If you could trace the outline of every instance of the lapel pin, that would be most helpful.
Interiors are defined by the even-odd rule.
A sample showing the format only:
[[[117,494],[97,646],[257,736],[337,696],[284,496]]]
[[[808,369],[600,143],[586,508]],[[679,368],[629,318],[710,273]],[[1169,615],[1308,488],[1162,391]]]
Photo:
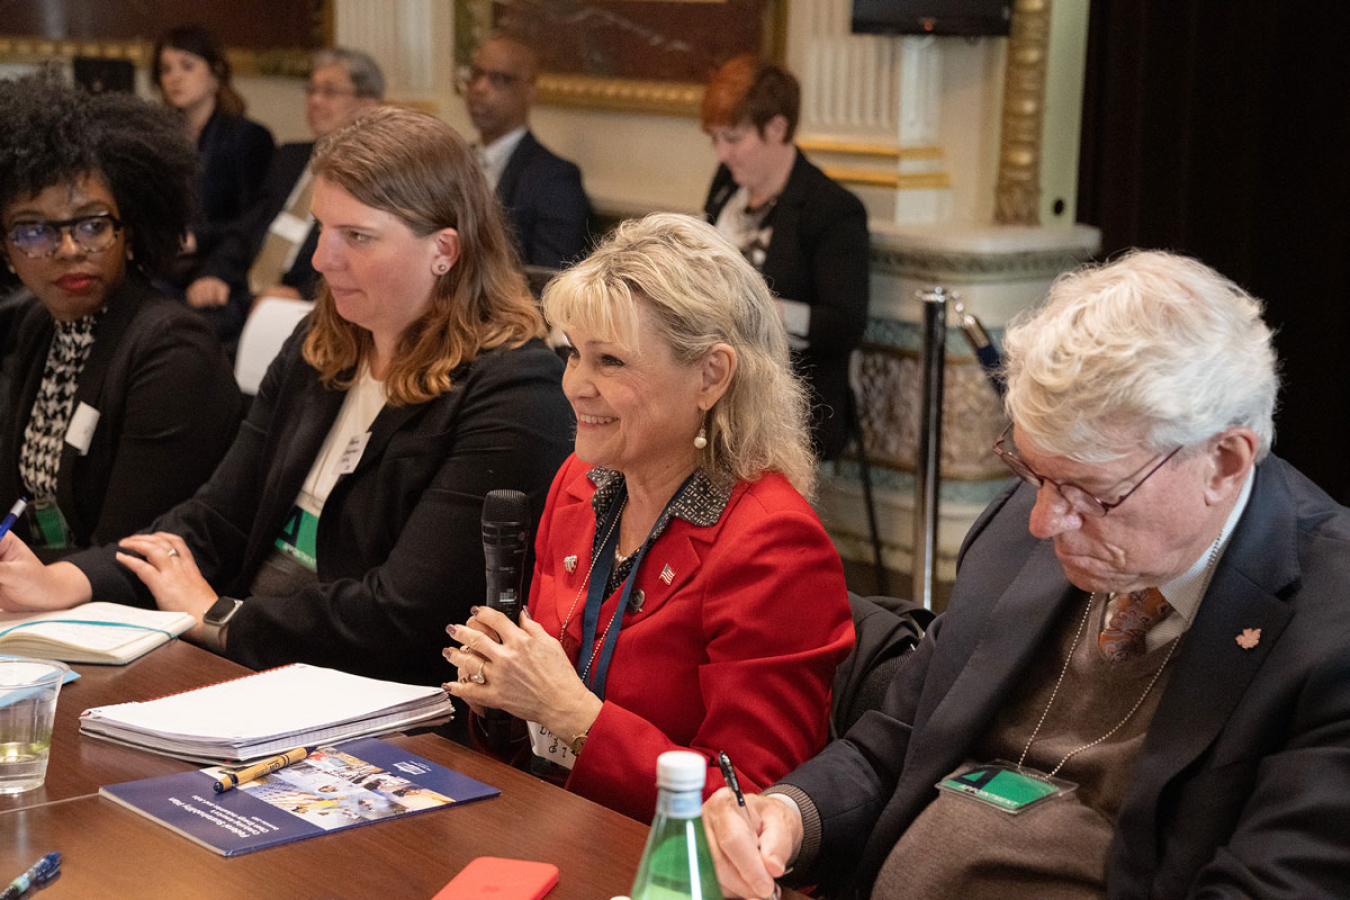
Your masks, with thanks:
[[[1236,638],[1237,644],[1244,649],[1250,650],[1256,647],[1260,641],[1261,633],[1261,629],[1246,628]]]
[[[629,607],[632,612],[637,613],[641,612],[645,599],[645,592],[641,589],[635,589],[632,593],[629,600]]]
[[[663,568],[660,574],[660,580],[668,586],[672,584],[675,573],[671,567],[667,564]]]
[[[568,574],[573,574],[576,570],[578,557],[575,555],[569,555],[565,557],[563,562],[565,570]]]

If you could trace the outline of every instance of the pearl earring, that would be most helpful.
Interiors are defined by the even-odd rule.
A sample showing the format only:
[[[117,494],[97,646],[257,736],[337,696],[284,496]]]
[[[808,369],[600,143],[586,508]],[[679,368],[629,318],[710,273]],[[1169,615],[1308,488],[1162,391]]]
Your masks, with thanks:
[[[701,450],[705,449],[708,443],[705,428],[701,426],[698,433],[693,442],[696,449]]]
[[[436,263],[433,269],[434,274],[441,276],[445,275],[449,270],[449,265],[443,261]]]

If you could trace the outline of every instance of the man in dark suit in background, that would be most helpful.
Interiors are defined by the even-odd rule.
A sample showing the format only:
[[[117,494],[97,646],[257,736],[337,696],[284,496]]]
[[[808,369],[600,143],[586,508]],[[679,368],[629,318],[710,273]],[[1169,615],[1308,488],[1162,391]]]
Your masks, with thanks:
[[[202,267],[206,274],[188,287],[189,294],[195,291],[227,292],[246,289],[254,296],[273,296],[313,300],[318,277],[310,262],[318,239],[318,229],[309,214],[309,195],[313,185],[308,165],[315,141],[285,144],[276,148],[260,188],[259,197],[237,227]],[[306,93],[306,121],[316,140],[382,103],[386,81],[377,63],[364,52],[345,48],[319,50],[313,57]]]
[[[1153,250],[1058,279],[1045,304],[1007,332],[1009,426],[994,448],[1020,480],[992,503],[964,540],[951,604],[900,668],[881,708],[867,713],[845,735],[740,811],[722,790],[704,808],[727,896],[767,897],[784,869],[836,896],[1004,898],[1342,898],[1350,896],[1350,678],[1350,512],[1270,452],[1277,385],[1276,359],[1258,301],[1198,261]]]
[[[585,252],[590,209],[578,167],[547,150],[528,128],[529,110],[534,98],[538,64],[534,50],[520,40],[506,35],[495,35],[476,48],[470,68],[462,75],[468,113],[479,135],[478,150],[485,171],[505,208],[524,263],[558,269],[579,258]]]

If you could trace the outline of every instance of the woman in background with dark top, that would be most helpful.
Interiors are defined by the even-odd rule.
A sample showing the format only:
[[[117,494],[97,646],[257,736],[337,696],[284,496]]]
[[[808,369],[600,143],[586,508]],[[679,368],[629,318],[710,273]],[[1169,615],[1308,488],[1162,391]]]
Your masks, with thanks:
[[[812,433],[815,452],[824,461],[838,457],[847,440],[846,416],[852,401],[848,358],[861,342],[869,301],[869,232],[866,212],[859,199],[829,179],[792,143],[799,117],[800,89],[797,81],[786,69],[745,56],[728,61],[714,74],[705,92],[702,109],[702,128],[710,135],[720,164],[704,206],[706,218],[763,274],[778,300],[793,352],[794,368],[812,389]]]
[[[253,669],[302,662],[408,683],[439,684],[451,673],[440,653],[444,623],[465,617],[486,595],[481,526],[483,498],[495,488],[525,491],[539,510],[550,480],[569,450],[573,421],[560,385],[562,362],[541,340],[545,324],[528,290],[498,205],[472,151],[450,126],[430,116],[387,106],[327,135],[315,148],[313,213],[322,228],[314,260],[325,281],[314,311],[296,330],[269,369],[236,440],[212,478],[194,497],[156,520],[150,531],[43,568],[12,537],[0,542],[0,608],[65,608],[96,598],[190,612],[200,623],[185,636]]]
[[[242,401],[218,341],[199,317],[151,289],[148,276],[162,271],[175,257],[191,207],[193,151],[169,112],[127,95],[91,95],[48,79],[0,82],[0,221],[6,270],[0,276],[0,293],[17,281],[35,298],[11,324],[0,398],[0,493],[6,508],[20,495],[30,498],[29,514],[14,529],[47,559],[131,533],[187,497],[209,477],[235,435]]]
[[[640,820],[650,820],[656,800],[656,758],[663,751],[683,748],[703,754],[709,765],[705,797],[722,784],[718,751],[728,752],[747,791],[768,786],[825,745],[834,670],[853,644],[853,628],[840,557],[806,499],[815,485],[815,461],[809,449],[804,388],[791,372],[784,331],[764,281],[712,227],[692,217],[666,214],[621,224],[592,256],[562,273],[544,291],[545,312],[572,342],[563,385],[577,418],[576,450],[555,479],[540,525],[528,615],[517,627],[496,610],[481,607],[468,624],[449,629],[461,647],[447,651],[460,679],[446,688],[477,708],[499,708],[529,723],[534,756],[565,769],[566,788]]]
[[[188,135],[198,148],[200,167],[196,187],[198,210],[172,283],[192,307],[202,310],[225,341],[237,337],[247,313],[249,300],[247,285],[198,280],[198,261],[210,255],[253,204],[274,149],[274,139],[266,127],[244,117],[245,103],[231,85],[230,66],[216,38],[201,26],[187,25],[168,30],[156,43],[153,56],[154,80],[166,103],[179,112]]]

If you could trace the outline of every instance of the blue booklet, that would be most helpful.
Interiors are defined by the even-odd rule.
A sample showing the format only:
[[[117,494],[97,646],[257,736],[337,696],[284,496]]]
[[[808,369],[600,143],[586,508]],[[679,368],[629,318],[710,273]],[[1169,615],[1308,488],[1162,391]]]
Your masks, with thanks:
[[[316,750],[303,760],[223,793],[214,792],[214,782],[239,767],[216,767],[102,787],[99,793],[224,856],[234,856],[330,832],[499,795],[499,790],[453,771],[382,740],[366,738]]]

